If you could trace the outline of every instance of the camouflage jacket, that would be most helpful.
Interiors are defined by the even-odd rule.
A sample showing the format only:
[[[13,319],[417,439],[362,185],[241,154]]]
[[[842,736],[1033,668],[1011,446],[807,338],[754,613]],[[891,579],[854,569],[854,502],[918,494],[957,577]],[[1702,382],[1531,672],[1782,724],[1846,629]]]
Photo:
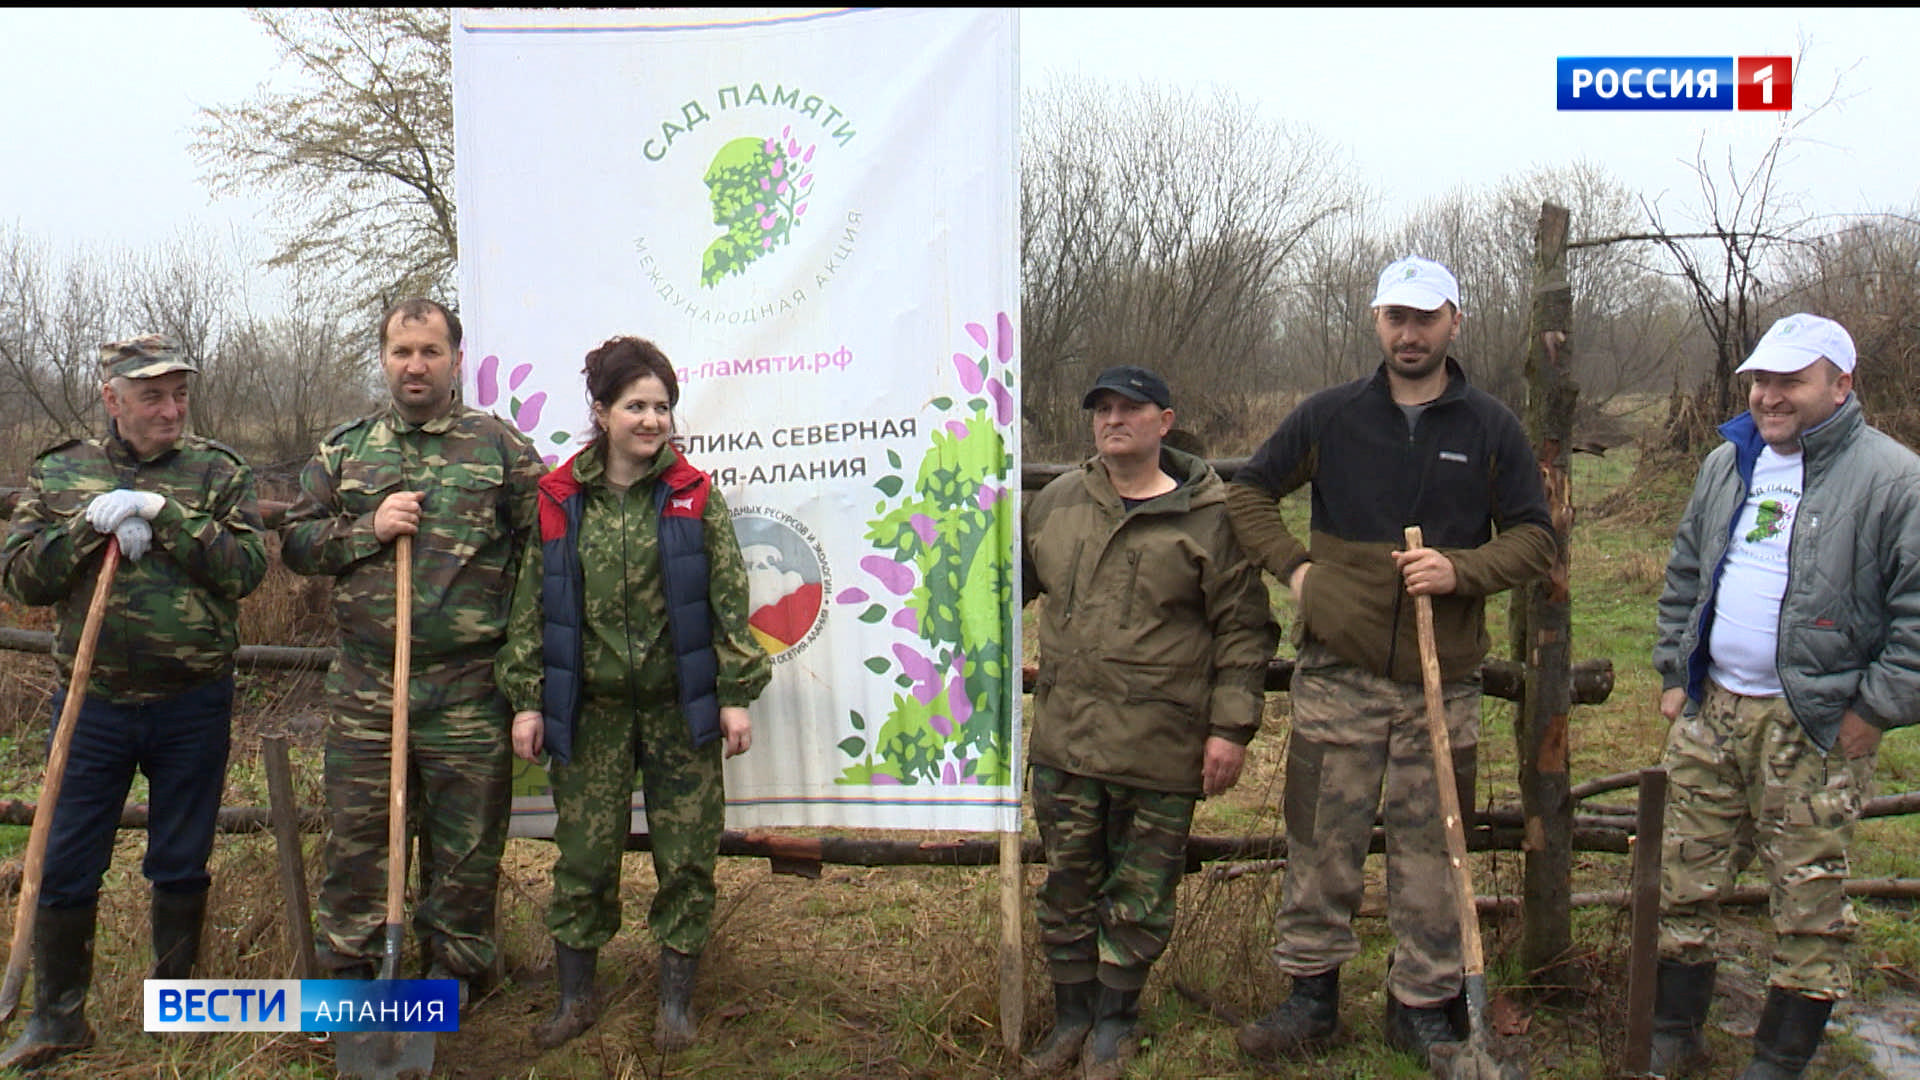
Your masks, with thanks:
[[[1206,740],[1215,736],[1246,746],[1262,723],[1264,670],[1279,638],[1259,571],[1235,540],[1226,511],[1224,482],[1203,459],[1163,446],[1160,466],[1180,484],[1128,511],[1097,456],[1055,479],[1023,505],[1023,594],[1047,594],[1039,623],[1040,663],[1030,711],[1031,762],[1150,791],[1201,794]]]
[[[63,681],[68,680],[108,535],[94,531],[82,512],[94,496],[122,487],[166,495],[165,507],[152,519],[153,545],[139,562],[122,561],[111,588],[87,691],[109,700],[129,704],[165,699],[231,672],[238,641],[238,601],[256,588],[265,574],[267,559],[250,469],[235,452],[212,440],[190,434],[144,462],[113,432],[105,439],[71,440],[41,453],[30,468],[30,488],[16,508],[0,557],[6,592],[27,605],[58,605],[55,655]]]
[[[300,493],[282,522],[282,560],[297,574],[334,576],[334,612],[340,631],[340,657],[328,686],[336,693],[361,692],[372,702],[390,689],[394,639],[395,548],[376,539],[373,513],[386,497],[400,491],[425,491],[421,528],[413,543],[412,655],[421,704],[449,705],[489,697],[494,692],[488,669],[504,636],[514,577],[534,522],[536,484],[547,468],[529,439],[495,416],[457,404],[450,413],[415,427],[390,408],[330,431],[300,475]]]
[[[584,577],[583,693],[587,702],[621,701],[638,707],[675,702],[677,690],[675,655],[671,645],[657,539],[656,480],[678,456],[670,446],[657,454],[652,469],[622,494],[606,485],[602,452],[590,447],[574,460],[574,476],[584,487],[585,501],[577,544]],[[756,699],[771,679],[771,661],[750,631],[748,582],[730,512],[717,488],[710,491],[704,511],[714,645],[718,663],[717,693],[720,706],[746,706]],[[538,543],[528,547],[517,584],[507,645],[499,653],[496,674],[499,686],[516,712],[542,709],[542,550]]]

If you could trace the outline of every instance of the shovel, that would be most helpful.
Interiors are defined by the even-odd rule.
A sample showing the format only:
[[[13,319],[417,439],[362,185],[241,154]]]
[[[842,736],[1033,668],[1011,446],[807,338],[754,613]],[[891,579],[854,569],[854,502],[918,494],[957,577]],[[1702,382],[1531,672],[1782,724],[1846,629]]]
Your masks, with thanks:
[[[380,980],[396,980],[404,933],[404,887],[407,828],[408,705],[410,673],[412,535],[402,534],[396,538],[396,613],[390,761],[389,842],[384,955],[379,975]],[[345,1032],[336,1044],[336,1065],[342,1076],[365,1080],[392,1080],[428,1076],[434,1061],[434,1032]]]
[[[1430,595],[1414,596],[1425,700],[1426,719],[1432,744],[1433,767],[1445,829],[1448,858],[1454,879],[1454,897],[1462,935],[1464,982],[1470,1033],[1466,1043],[1442,1044],[1431,1051],[1429,1064],[1434,1076],[1446,1080],[1523,1080],[1525,1073],[1520,1067],[1500,1062],[1489,1052],[1486,1025],[1487,994],[1482,946],[1459,796],[1451,770],[1452,746],[1446,720]],[[1408,526],[1405,531],[1406,549],[1424,547],[1420,526]]]
[[[117,537],[109,535],[91,602],[85,616],[65,699],[56,724],[40,794],[30,830],[8,962],[0,986],[0,1026],[10,1022],[18,1006],[26,976],[47,844],[64,774],[72,736],[84,699],[111,585],[121,559]]]

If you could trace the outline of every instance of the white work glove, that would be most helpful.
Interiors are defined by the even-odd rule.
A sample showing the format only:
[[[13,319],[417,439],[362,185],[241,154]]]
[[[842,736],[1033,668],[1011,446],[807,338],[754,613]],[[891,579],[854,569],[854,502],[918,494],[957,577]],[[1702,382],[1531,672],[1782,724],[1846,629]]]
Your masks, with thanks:
[[[114,532],[130,515],[150,520],[164,508],[165,498],[162,494],[126,489],[117,489],[92,498],[85,511],[88,522],[100,533]]]
[[[137,563],[150,547],[152,538],[152,528],[148,521],[140,516],[135,515],[127,517],[114,531],[123,557]]]

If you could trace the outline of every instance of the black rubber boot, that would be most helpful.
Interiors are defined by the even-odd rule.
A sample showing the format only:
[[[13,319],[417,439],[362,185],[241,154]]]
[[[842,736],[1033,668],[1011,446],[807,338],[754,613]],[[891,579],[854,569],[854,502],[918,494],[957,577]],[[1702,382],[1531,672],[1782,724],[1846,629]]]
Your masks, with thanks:
[[[154,889],[151,893],[150,919],[152,946],[155,959],[150,978],[158,979],[190,979],[197,962],[208,898],[207,890],[191,893],[175,893]]]
[[[592,1026],[598,1020],[598,1004],[594,986],[597,950],[575,950],[555,941],[555,964],[560,998],[553,1014],[532,1028],[532,1037],[536,1046],[544,1050],[556,1047],[574,1038]]]
[[[696,1042],[696,1021],[692,1010],[691,999],[697,973],[698,955],[681,953],[664,945],[660,952],[659,975],[659,1007],[654,1030],[655,1049],[669,1053],[689,1049]]]
[[[0,1068],[31,1070],[91,1044],[94,1035],[86,1020],[84,1008],[91,977],[96,908],[92,906],[70,909],[38,908],[35,915],[32,946],[34,994],[34,1009],[19,1037],[0,1056]]]
[[[1023,1074],[1029,1077],[1044,1076],[1077,1062],[1087,1037],[1093,1026],[1098,984],[1093,981],[1075,983],[1054,983],[1055,1020],[1052,1031],[1027,1055]]]
[[[1082,1080],[1117,1080],[1137,1052],[1139,1043],[1138,1025],[1140,989],[1122,990],[1097,983],[1093,1026],[1081,1053]]]
[[[1663,1077],[1685,1077],[1703,1070],[1710,1062],[1710,1053],[1703,1029],[1711,1005],[1717,970],[1715,962],[1684,964],[1663,958],[1658,961],[1655,1010],[1649,1070],[1653,1075]]]
[[[1818,1048],[1833,1006],[1832,1000],[1814,999],[1777,986],[1771,986],[1754,1037],[1754,1056],[1739,1080],[1798,1080]]]
[[[1338,1033],[1339,969],[1335,968],[1316,976],[1294,977],[1290,996],[1269,1014],[1238,1029],[1235,1039],[1242,1051],[1255,1059],[1270,1060],[1297,1055],[1327,1042]]]
[[[1391,1047],[1413,1056],[1422,1063],[1428,1063],[1430,1050],[1437,1045],[1462,1041],[1449,1014],[1449,1004],[1421,1007],[1408,1006],[1400,1001],[1389,991],[1386,995],[1386,1040]]]

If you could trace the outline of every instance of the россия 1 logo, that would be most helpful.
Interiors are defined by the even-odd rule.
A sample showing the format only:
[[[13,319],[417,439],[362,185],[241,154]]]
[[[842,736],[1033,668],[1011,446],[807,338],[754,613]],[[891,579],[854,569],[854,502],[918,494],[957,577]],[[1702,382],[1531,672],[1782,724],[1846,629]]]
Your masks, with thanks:
[[[1792,59],[1784,56],[1710,57],[1559,57],[1557,63],[1557,110],[1743,110],[1786,111],[1792,108]]]

